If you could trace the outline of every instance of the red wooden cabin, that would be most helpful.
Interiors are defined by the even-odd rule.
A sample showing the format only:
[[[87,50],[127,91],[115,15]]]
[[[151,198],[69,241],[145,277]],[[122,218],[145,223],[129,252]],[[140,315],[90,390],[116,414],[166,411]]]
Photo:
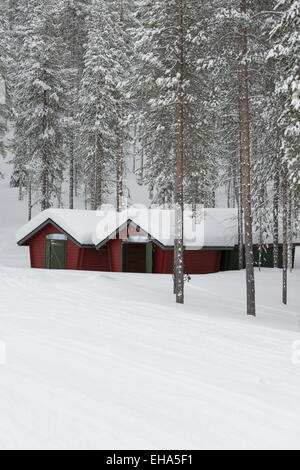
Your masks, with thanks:
[[[21,246],[29,246],[30,252],[31,268],[67,269],[96,271],[165,273],[172,274],[174,253],[171,234],[164,237],[156,237],[158,231],[156,226],[154,230],[155,235],[149,234],[149,225],[145,220],[145,209],[142,217],[134,216],[125,214],[112,223],[110,220],[106,221],[105,215],[98,211],[74,211],[62,209],[50,209],[41,213],[25,225],[17,234],[17,243]],[[221,257],[224,250],[232,249],[234,245],[232,241],[230,246],[226,245],[200,247],[191,245],[186,247],[184,254],[184,262],[187,272],[194,274],[214,273],[220,270]],[[111,219],[111,212],[108,212],[107,219]],[[96,230],[101,220],[100,230]],[[215,244],[215,238],[211,241]],[[232,210],[230,214],[232,220]]]

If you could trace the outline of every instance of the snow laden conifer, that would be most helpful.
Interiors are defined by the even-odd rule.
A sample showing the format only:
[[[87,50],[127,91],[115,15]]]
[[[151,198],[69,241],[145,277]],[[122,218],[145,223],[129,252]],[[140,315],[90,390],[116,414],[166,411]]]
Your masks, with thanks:
[[[177,0],[162,2],[150,0],[137,3],[136,19],[138,23],[135,34],[135,54],[137,65],[133,79],[133,87],[137,111],[138,133],[140,141],[140,147],[144,160],[144,179],[150,186],[155,196],[155,202],[175,202],[177,235],[175,242],[174,266],[175,288],[178,303],[183,303],[183,251],[182,238],[183,228],[182,217],[184,187],[185,189],[187,202],[203,202],[200,196],[203,185],[201,170],[208,153],[207,139],[209,90],[205,72],[199,73],[199,60],[206,41],[203,29],[204,5],[194,1],[188,2]],[[201,191],[193,190],[199,186]]]
[[[119,122],[118,107],[118,78],[121,74],[118,47],[120,35],[118,24],[114,22],[104,1],[100,0],[93,0],[87,21],[88,37],[84,57],[84,66],[79,103],[79,112],[78,117],[81,126],[80,139],[80,154],[83,161],[83,167],[86,189],[91,208],[96,209],[103,203],[105,193],[107,193],[113,179],[111,175],[115,167],[115,157],[118,151],[118,126]]]
[[[15,152],[14,162],[15,166],[25,172],[28,178],[34,181],[42,211],[50,206],[52,198],[58,194],[57,181],[61,181],[65,163],[63,155],[63,132],[61,123],[63,108],[63,99],[66,85],[62,68],[61,57],[63,46],[59,32],[58,1],[42,1],[28,0],[26,7],[26,22],[22,31],[23,44],[19,52],[18,66],[14,78]]]
[[[90,1],[82,0],[68,0],[62,3],[62,10],[60,15],[61,29],[61,34],[65,45],[62,58],[65,65],[66,79],[68,83],[65,99],[65,110],[63,124],[65,137],[64,152],[68,160],[66,179],[68,180],[69,191],[69,208],[74,209],[74,197],[78,195],[82,172],[80,154],[76,152],[77,142],[77,137],[80,131],[80,124],[77,119],[79,94],[81,85],[81,80],[83,68],[83,61],[84,45],[87,39],[86,23],[85,20],[89,11]]]
[[[143,180],[152,190],[154,202],[161,204],[173,202],[175,169],[174,162],[174,138],[177,132],[177,120],[176,109],[179,80],[179,74],[177,69],[178,57],[178,4],[176,0],[168,2],[159,2],[150,0],[146,2],[137,2],[136,18],[137,22],[134,38],[136,67],[133,73],[133,85],[137,109],[138,137],[140,141],[140,152],[143,156],[144,164]],[[202,193],[209,195],[203,179],[199,177],[202,169],[207,168],[207,179],[209,179],[209,168],[210,147],[214,126],[209,118],[211,117],[210,101],[211,95],[208,68],[204,58],[207,45],[207,32],[204,18],[207,13],[206,8],[198,2],[191,1],[182,3],[183,12],[184,108],[184,131],[185,175],[192,175],[192,182],[184,186],[186,202],[193,202]],[[192,191],[197,184],[197,178],[199,183],[199,191]],[[202,198],[199,202],[204,202]]]
[[[300,2],[296,0],[279,0],[276,5],[276,10],[279,14],[278,21],[271,34],[273,44],[268,55],[269,60],[274,60],[278,67],[278,71],[275,83],[276,98],[281,104],[281,111],[278,121],[278,127],[280,142],[280,164],[282,200],[282,218],[283,252],[282,256],[283,272],[283,284],[282,297],[283,303],[287,304],[287,272],[288,258],[292,259],[288,249],[293,235],[293,216],[297,214],[300,190],[299,179],[299,158],[300,110],[300,64],[299,60],[300,48]]]
[[[0,13],[1,17],[0,28],[0,158],[4,157],[5,153],[4,142],[4,137],[6,132],[8,115],[8,76],[10,59],[9,44],[9,27],[6,12],[4,8],[4,5],[0,4]],[[1,178],[1,172],[0,175]]]
[[[268,57],[276,60],[280,65],[279,73],[276,80],[276,92],[278,99],[282,101],[283,107],[279,120],[279,125],[281,132],[281,148],[283,160],[287,163],[289,175],[289,182],[295,191],[299,191],[299,158],[300,110],[300,64],[299,60],[300,52],[300,0],[281,0],[277,2],[276,10],[283,13],[277,24],[272,32],[272,39],[274,43],[268,55]]]
[[[114,53],[116,65],[115,70],[115,81],[116,83],[115,94],[117,118],[117,150],[115,158],[115,176],[116,198],[116,207],[117,211],[121,211],[124,207],[125,201],[128,194],[128,189],[126,186],[126,155],[130,150],[131,136],[131,112],[130,85],[130,77],[135,65],[132,59],[133,53],[132,35],[129,33],[134,24],[133,14],[134,8],[134,1],[130,0],[109,0],[107,3],[108,12],[114,25]]]

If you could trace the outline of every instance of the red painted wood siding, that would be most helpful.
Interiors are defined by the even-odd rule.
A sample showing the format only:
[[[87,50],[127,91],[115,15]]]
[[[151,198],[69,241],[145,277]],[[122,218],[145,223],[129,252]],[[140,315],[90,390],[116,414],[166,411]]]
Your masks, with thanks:
[[[186,266],[189,274],[203,274],[219,272],[220,270],[221,254],[221,250],[186,250],[184,253],[184,263]]]
[[[164,259],[166,251],[161,248],[153,243],[153,272],[156,273],[164,273]]]
[[[188,270],[189,274],[202,274],[219,272],[221,259],[221,251],[217,250],[186,250],[184,253],[184,263]],[[171,274],[173,269],[174,261],[174,250],[164,250],[158,246],[155,245],[153,260],[153,273],[162,273]]]
[[[122,272],[122,244],[123,240],[121,239],[113,239],[108,242],[108,245],[109,267],[110,271],[115,272]]]
[[[108,250],[98,250],[91,248],[82,248],[83,253],[81,261],[78,269],[94,271],[109,271]]]
[[[29,240],[30,251],[31,267],[34,268],[45,268],[45,242],[47,234],[56,233],[61,233],[60,231],[50,224],[48,224],[36,234]],[[68,238],[67,242],[66,253],[66,269],[78,269],[78,263],[80,252],[80,248]]]

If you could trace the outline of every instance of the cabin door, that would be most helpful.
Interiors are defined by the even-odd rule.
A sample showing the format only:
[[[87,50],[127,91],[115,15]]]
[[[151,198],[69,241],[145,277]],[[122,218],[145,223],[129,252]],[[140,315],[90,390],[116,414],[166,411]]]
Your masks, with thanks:
[[[127,272],[152,273],[152,243],[124,243],[122,246],[122,271]]]
[[[45,264],[45,267],[49,269],[66,269],[66,241],[62,240],[46,240]]]

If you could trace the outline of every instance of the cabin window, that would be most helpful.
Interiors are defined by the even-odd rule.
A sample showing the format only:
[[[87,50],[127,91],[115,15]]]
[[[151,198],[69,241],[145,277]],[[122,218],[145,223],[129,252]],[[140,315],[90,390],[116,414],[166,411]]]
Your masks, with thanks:
[[[129,236],[125,241],[128,243],[146,243],[150,242],[149,238],[147,236],[137,235],[131,235],[133,236]]]
[[[47,234],[46,237],[47,240],[67,240],[67,236],[63,234],[56,233],[54,234]]]

